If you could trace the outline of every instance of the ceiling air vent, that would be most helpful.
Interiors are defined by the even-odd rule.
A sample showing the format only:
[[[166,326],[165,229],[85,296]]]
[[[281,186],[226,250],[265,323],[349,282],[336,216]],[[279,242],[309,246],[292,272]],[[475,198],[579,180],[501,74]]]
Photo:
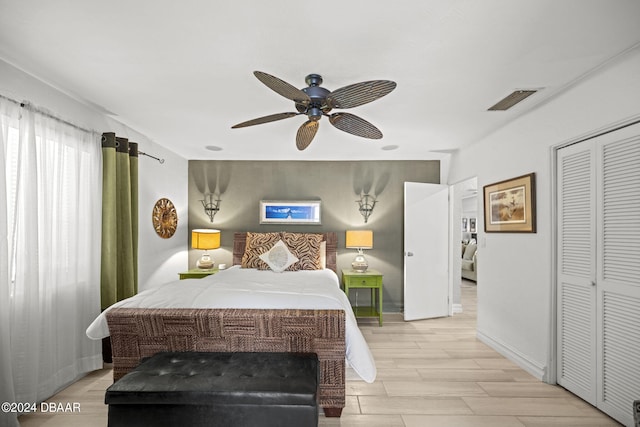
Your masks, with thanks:
[[[537,90],[516,90],[504,98],[488,109],[488,111],[503,111],[507,110],[528,97],[533,94],[537,92]]]

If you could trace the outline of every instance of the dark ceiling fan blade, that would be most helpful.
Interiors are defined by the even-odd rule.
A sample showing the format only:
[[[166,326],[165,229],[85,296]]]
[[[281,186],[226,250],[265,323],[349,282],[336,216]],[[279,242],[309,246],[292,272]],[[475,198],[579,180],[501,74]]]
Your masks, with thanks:
[[[310,120],[301,125],[298,130],[296,138],[296,144],[297,148],[301,151],[305,149],[309,146],[316,134],[319,127],[319,122]]]
[[[385,80],[373,80],[349,85],[338,89],[332,92],[327,98],[327,104],[332,108],[351,108],[371,102],[388,94],[396,88],[396,82]]]
[[[309,97],[305,92],[278,78],[263,72],[258,71],[254,71],[254,75],[264,84],[271,89],[282,96],[297,103],[308,105],[311,101]]]
[[[266,116],[254,119],[237,124],[231,127],[233,128],[231,129],[246,127],[285,119],[299,115],[301,113],[288,112],[286,113],[279,113]]]
[[[340,112],[329,115],[330,123],[335,127],[345,132],[358,136],[371,139],[381,139],[383,135],[379,129],[367,121],[353,114]]]

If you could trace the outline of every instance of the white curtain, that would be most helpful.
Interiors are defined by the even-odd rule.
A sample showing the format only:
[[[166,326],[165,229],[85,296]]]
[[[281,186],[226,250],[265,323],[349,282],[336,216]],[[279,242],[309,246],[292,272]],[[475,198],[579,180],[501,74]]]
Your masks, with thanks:
[[[0,159],[0,293],[0,402],[40,402],[87,372],[102,367],[100,343],[86,338],[85,329],[100,312],[100,288],[101,156],[100,135],[80,130],[25,107],[0,99],[1,148]],[[3,414],[0,425],[17,426],[16,413]]]

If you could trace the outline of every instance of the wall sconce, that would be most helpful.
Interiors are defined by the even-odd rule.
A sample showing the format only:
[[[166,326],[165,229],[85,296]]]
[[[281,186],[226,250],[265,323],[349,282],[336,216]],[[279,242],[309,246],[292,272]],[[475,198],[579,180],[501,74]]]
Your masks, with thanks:
[[[372,212],[377,201],[375,197],[368,194],[363,194],[360,199],[356,201],[359,205],[359,211],[364,218],[364,222],[367,223],[368,219]]]
[[[365,272],[368,268],[368,264],[362,250],[365,249],[373,249],[373,230],[346,230],[346,241],[345,248],[358,249],[358,253],[352,263],[352,270],[359,272]]]
[[[203,200],[200,200],[204,208],[205,213],[207,214],[210,219],[210,222],[213,223],[214,222],[214,218],[216,214],[220,209],[220,205],[221,199],[215,199],[216,196],[213,194],[205,194]]]
[[[220,244],[221,234],[219,230],[209,229],[194,229],[192,232],[192,248],[197,249],[204,250],[204,254],[202,256],[197,262],[197,267],[201,269],[212,269],[214,266],[214,262],[208,253],[207,250],[220,248]]]

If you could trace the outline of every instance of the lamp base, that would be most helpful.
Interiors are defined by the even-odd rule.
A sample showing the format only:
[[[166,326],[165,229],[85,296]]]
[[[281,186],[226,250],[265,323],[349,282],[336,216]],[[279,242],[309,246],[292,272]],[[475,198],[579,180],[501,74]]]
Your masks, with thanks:
[[[364,271],[365,273],[368,268],[368,264],[364,255],[360,253],[354,259],[354,260],[351,265],[353,270],[357,272],[363,273]]]
[[[197,268],[204,269],[212,269],[214,266],[214,262],[212,259],[209,254],[206,253],[202,255],[202,256],[197,262],[196,264]]]

